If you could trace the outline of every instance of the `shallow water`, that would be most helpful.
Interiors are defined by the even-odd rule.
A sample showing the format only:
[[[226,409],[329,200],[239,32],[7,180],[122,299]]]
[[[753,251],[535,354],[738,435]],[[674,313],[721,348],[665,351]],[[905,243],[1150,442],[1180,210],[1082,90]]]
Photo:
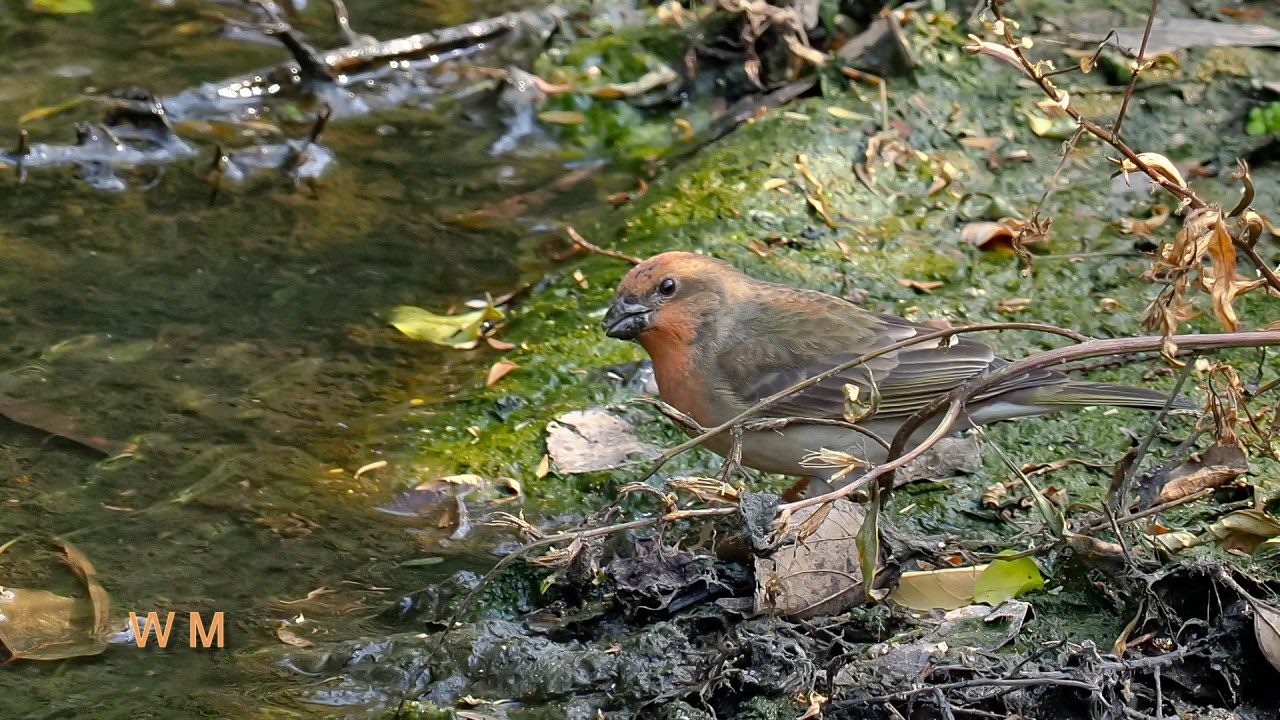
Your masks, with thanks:
[[[311,716],[314,710],[285,699],[300,682],[246,660],[258,649],[280,645],[276,625],[305,618],[294,634],[339,639],[385,628],[375,616],[402,593],[492,561],[485,548],[450,543],[443,532],[375,512],[393,490],[449,468],[416,467],[408,458],[424,446],[408,429],[438,402],[479,382],[498,353],[448,351],[405,341],[384,325],[385,311],[402,303],[444,309],[488,292],[500,295],[546,262],[535,223],[499,222],[473,231],[449,221],[454,215],[544,185],[565,173],[565,163],[538,151],[495,157],[487,151],[503,129],[490,115],[416,107],[332,123],[322,138],[338,162],[313,191],[272,174],[222,191],[212,205],[206,173],[213,146],[201,144],[200,158],[171,165],[149,188],[110,193],[90,189],[69,170],[34,170],[25,184],[0,177],[0,393],[46,413],[79,418],[82,433],[138,445],[130,455],[110,459],[78,445],[0,418],[0,543],[22,536],[0,559],[0,585],[74,590],[47,539],[62,536],[91,558],[112,601],[113,628],[130,612],[225,612],[227,650],[189,649],[181,620],[168,650],[118,645],[95,657],[59,662],[14,662],[0,668],[0,717],[95,717]],[[280,48],[213,37],[212,3],[180,2],[172,9],[104,0],[87,16],[35,15],[11,0],[0,7],[0,135],[8,146],[22,114],[82,92],[138,85],[164,95],[288,59]],[[512,9],[510,3],[352,3],[356,29],[385,38],[464,22]],[[340,45],[325,6],[310,7],[299,22],[321,48]],[[29,125],[33,140],[67,142],[74,137],[71,120],[55,117]],[[556,215],[595,204],[597,193],[580,188],[542,211]],[[354,479],[354,469],[381,459],[389,466]],[[400,565],[436,553],[446,557],[440,564]],[[332,591],[298,603],[317,587]]]

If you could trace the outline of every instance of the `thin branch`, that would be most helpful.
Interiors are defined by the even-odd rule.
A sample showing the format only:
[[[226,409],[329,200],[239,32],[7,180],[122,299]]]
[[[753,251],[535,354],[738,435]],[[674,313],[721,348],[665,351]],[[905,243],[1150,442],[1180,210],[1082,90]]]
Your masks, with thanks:
[[[594,253],[617,259],[623,260],[633,265],[638,265],[644,261],[637,257],[617,251],[608,250],[594,244],[586,240],[574,227],[565,225],[565,231],[574,245]]]
[[[1143,62],[1154,22],[1160,2],[1160,0],[1152,0],[1139,50],[1133,71],[1114,124],[1112,131],[1112,142],[1118,142],[1120,138],[1122,125],[1124,120],[1139,77],[1143,69]]]

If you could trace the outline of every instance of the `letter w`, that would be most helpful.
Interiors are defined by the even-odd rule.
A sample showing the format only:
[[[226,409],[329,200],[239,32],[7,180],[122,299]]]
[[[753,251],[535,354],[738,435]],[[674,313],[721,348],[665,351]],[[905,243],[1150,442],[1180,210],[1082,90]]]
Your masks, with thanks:
[[[153,611],[147,614],[143,629],[139,629],[137,613],[129,612],[131,626],[137,646],[141,648],[146,646],[154,624],[157,643],[161,648],[166,648],[168,644],[173,621],[175,616],[175,612],[169,612],[166,623],[162,627],[157,613]]]

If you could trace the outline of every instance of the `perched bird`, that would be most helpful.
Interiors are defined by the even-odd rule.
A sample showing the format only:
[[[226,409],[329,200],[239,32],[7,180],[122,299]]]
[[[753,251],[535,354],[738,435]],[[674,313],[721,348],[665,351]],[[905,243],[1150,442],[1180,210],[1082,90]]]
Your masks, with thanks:
[[[938,330],[894,316],[870,312],[839,297],[753,279],[723,261],[687,252],[668,252],[652,257],[633,268],[620,284],[602,325],[610,338],[638,341],[651,357],[661,398],[705,427],[721,424],[763,399],[798,382],[886,345]],[[972,378],[1007,365],[987,345],[963,335],[943,340],[930,340],[888,353],[781,400],[762,411],[760,417],[840,420],[846,416],[846,384],[855,386],[871,411],[856,424],[888,442],[909,416]],[[977,395],[967,406],[964,428],[1093,404],[1156,409],[1166,405],[1169,395],[1155,390],[1073,380],[1056,371],[1040,370],[1011,378]],[[741,463],[761,471],[828,478],[839,468],[814,467],[813,453],[824,449],[845,452],[871,464],[883,462],[887,452],[877,441],[848,427],[799,423],[744,434]],[[727,432],[706,442],[713,451],[726,456],[733,442]],[[936,426],[936,418],[914,437],[921,438]]]

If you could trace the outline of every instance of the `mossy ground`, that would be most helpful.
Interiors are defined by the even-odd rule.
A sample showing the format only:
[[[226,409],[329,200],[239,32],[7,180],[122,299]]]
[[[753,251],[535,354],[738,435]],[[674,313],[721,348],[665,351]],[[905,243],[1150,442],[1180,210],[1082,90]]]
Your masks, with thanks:
[[[868,307],[918,320],[941,318],[957,324],[1019,320],[1052,323],[1101,338],[1139,333],[1139,315],[1158,289],[1140,279],[1152,242],[1176,232],[1176,217],[1147,239],[1123,234],[1118,223],[1124,217],[1145,217],[1170,198],[1117,190],[1107,149],[1087,138],[1072,155],[1044,209],[1053,220],[1050,242],[1038,246],[1029,276],[1011,253],[982,251],[959,239],[965,221],[1012,215],[1028,218],[1059,162],[1063,141],[1035,136],[1028,121],[1041,97],[1011,70],[961,51],[966,30],[954,15],[932,15],[909,28],[923,63],[911,77],[889,79],[890,122],[923,157],[909,155],[896,167],[869,167],[874,189],[860,181],[854,172],[877,125],[880,110],[874,88],[849,84],[831,70],[823,94],[765,114],[654,181],[647,195],[594,228],[580,227],[594,242],[640,256],[676,249],[707,253],[727,260],[755,276],[856,298]],[[599,369],[644,357],[639,347],[606,339],[597,325],[627,264],[606,257],[584,256],[552,275],[515,310],[504,337],[522,344],[511,356],[521,367],[493,388],[475,391],[430,420],[421,459],[443,471],[517,476],[525,483],[531,507],[586,510],[617,502],[617,487],[642,471],[642,466],[593,475],[534,478],[548,420],[565,411],[628,400]],[[1249,79],[1280,70],[1274,54],[1248,49],[1192,50],[1143,81],[1126,123],[1126,136],[1137,149],[1166,153],[1175,163],[1229,166],[1230,159],[1257,146],[1244,132],[1244,115],[1253,93]],[[1096,408],[1050,418],[1003,424],[988,429],[989,445],[1001,447],[1017,464],[1074,458],[1113,463],[1151,421],[1148,414]],[[1014,545],[1015,527],[975,518],[980,490],[1009,474],[998,453],[988,450],[984,472],[952,481],[912,488],[895,496],[890,511],[929,532],[961,532],[990,539],[992,550]],[[1119,106],[1125,88],[1096,73],[1064,80],[1096,118],[1108,120]],[[1170,387],[1176,373],[1158,361],[1090,372],[1089,379]],[[1072,502],[1096,502],[1105,491],[1106,477],[1085,469],[1068,467],[1043,482],[1065,488]],[[1061,343],[1054,338],[1028,333],[1004,333],[984,338],[1006,356],[1017,357]],[[983,151],[959,144],[962,137],[999,137],[998,153],[1024,149],[1031,160],[989,168]],[[829,202],[833,228],[807,203],[797,162],[806,164]],[[1192,183],[1206,196],[1232,206],[1239,194],[1223,174]],[[1274,320],[1275,301],[1255,297],[1240,307],[1246,327]],[[1106,640],[1125,620],[1108,614],[1096,623],[1073,622],[1074,631]],[[1280,176],[1269,164],[1253,168],[1260,199],[1276,197]],[[1260,459],[1249,477],[1271,493],[1277,489],[1277,465]],[[711,470],[718,460],[699,449],[668,470]],[[641,424],[649,439],[670,444],[683,437],[664,421]],[[1228,353],[1249,380],[1259,371],[1257,351]],[[502,420],[491,409],[504,396],[518,396],[525,404]],[[945,162],[955,169],[951,184],[929,193]],[[901,285],[900,278],[943,283],[928,293]],[[1074,597],[1054,604],[1093,612],[1086,600]],[[1190,329],[1215,330],[1211,313],[1190,323]],[[1022,310],[1010,312],[1006,300],[1026,297]],[[1278,364],[1263,362],[1263,378],[1275,377]],[[774,177],[789,181],[784,189],[767,189]],[[1188,429],[1188,421],[1174,421],[1172,436]],[[586,288],[570,276],[581,270]]]

